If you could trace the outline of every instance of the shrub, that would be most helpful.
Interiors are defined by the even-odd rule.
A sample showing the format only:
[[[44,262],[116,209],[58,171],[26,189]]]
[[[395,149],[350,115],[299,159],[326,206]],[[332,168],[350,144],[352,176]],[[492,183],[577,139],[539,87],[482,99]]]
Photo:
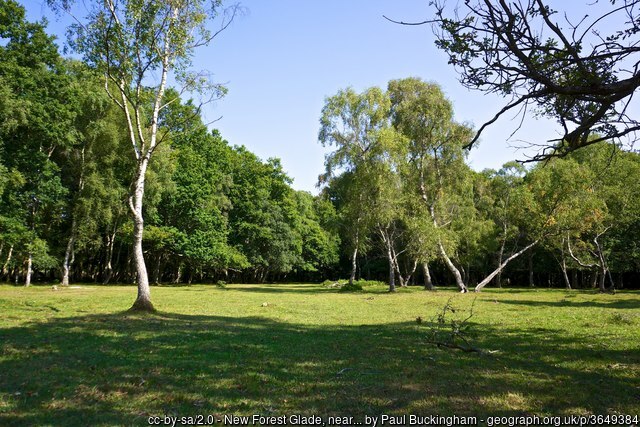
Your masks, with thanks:
[[[363,289],[362,285],[360,284],[356,281],[354,281],[353,284],[349,284],[349,282],[347,282],[341,286],[339,291],[342,292],[355,292],[362,291]]]

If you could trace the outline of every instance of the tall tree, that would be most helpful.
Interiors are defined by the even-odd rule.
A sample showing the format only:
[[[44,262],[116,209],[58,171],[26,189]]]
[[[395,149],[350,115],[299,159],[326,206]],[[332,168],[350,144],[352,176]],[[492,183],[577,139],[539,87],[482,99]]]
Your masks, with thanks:
[[[381,131],[388,128],[390,102],[388,96],[381,89],[373,87],[359,94],[350,88],[339,92],[325,101],[320,120],[319,142],[324,146],[332,146],[336,149],[325,158],[326,173],[320,177],[320,183],[326,183],[339,173],[346,173],[350,182],[343,196],[341,215],[348,224],[347,228],[349,232],[348,239],[351,255],[351,266],[350,283],[355,281],[358,251],[366,247],[366,235],[371,225],[371,219],[368,215],[373,210],[366,204],[370,201],[371,169],[372,160],[384,152],[380,143]]]
[[[389,82],[389,92],[392,104],[391,112],[394,126],[407,138],[408,144],[403,167],[412,192],[422,201],[425,212],[430,218],[438,236],[437,247],[439,255],[453,275],[460,292],[468,292],[462,276],[449,254],[455,250],[457,237],[454,229],[450,226],[454,219],[463,221],[470,201],[465,192],[469,184],[469,168],[465,165],[462,147],[468,142],[471,136],[471,129],[454,121],[451,103],[446,99],[439,87],[416,78],[401,79]]]
[[[238,8],[222,9],[220,0],[204,1],[171,0],[162,2],[126,0],[122,1],[107,0],[95,4],[84,22],[71,26],[76,38],[72,40],[72,46],[84,55],[86,61],[104,73],[106,90],[113,102],[122,110],[136,164],[129,200],[129,206],[134,222],[134,257],[137,275],[138,295],[131,309],[146,311],[154,311],[151,301],[148,275],[142,246],[144,225],[143,206],[146,173],[153,154],[164,135],[159,133],[159,116],[161,111],[177,99],[166,95],[167,84],[170,74],[182,86],[181,91],[196,91],[208,92],[213,98],[222,95],[224,91],[222,87],[210,83],[200,75],[187,72],[193,51],[200,46],[207,45],[218,32],[227,27]],[[221,29],[213,34],[207,27],[208,22],[223,15]],[[59,2],[51,0],[52,4],[69,9],[71,1],[63,0]]]

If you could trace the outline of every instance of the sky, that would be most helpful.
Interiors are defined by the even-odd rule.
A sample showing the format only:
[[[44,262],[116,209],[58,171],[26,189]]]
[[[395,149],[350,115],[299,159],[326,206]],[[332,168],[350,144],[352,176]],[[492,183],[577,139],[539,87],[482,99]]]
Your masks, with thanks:
[[[324,169],[324,155],[331,149],[322,147],[318,141],[319,117],[326,98],[347,87],[360,91],[372,86],[386,87],[389,80],[410,77],[438,83],[453,104],[456,120],[478,127],[491,118],[507,101],[503,98],[463,88],[453,67],[447,64],[447,56],[435,47],[431,26],[403,26],[387,21],[382,15],[401,21],[419,21],[429,18],[433,12],[425,0],[243,0],[241,15],[208,46],[199,49],[194,56],[193,69],[211,72],[215,81],[227,85],[228,95],[203,109],[207,122],[219,119],[212,124],[231,145],[243,145],[263,159],[278,157],[296,189],[318,193],[317,179]],[[529,117],[518,132],[509,140],[510,135],[518,127],[519,118],[512,120],[513,115],[507,115],[484,131],[479,145],[470,151],[468,161],[475,170],[498,168],[507,161],[526,158],[533,151],[520,148],[528,143],[542,143],[559,135],[557,127],[552,121]],[[64,30],[69,21],[55,16],[42,0],[25,0],[29,20],[45,18],[49,21],[48,31],[57,35],[61,46],[65,43]]]

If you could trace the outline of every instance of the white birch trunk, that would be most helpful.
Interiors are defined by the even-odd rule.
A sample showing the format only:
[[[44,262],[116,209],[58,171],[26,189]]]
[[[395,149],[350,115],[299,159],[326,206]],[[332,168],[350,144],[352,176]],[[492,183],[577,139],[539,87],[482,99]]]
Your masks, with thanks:
[[[465,293],[469,291],[468,290],[462,278],[462,275],[447,255],[443,245],[442,244],[440,238],[438,241],[438,247],[440,255],[445,262],[448,268],[454,276],[457,286],[461,293]]]
[[[425,283],[425,289],[428,290],[433,290],[434,288],[427,261],[423,263],[423,268]]]
[[[133,251],[133,256],[137,277],[137,297],[132,307],[133,310],[146,311],[154,311],[151,299],[149,281],[143,250],[143,235],[144,223],[142,207],[144,194],[145,175],[148,165],[148,155],[142,157],[138,163],[137,177],[135,183],[134,192],[130,199],[130,205],[134,220]]]
[[[560,263],[564,281],[565,283],[565,288],[568,290],[572,290],[571,285],[567,272],[566,262],[565,259],[564,254],[562,254],[561,263]]]
[[[352,265],[351,274],[349,280],[349,284],[352,285],[355,280],[357,268],[357,260],[358,246],[357,248],[359,241],[358,236],[356,236],[355,246],[354,250],[352,254]]]
[[[3,265],[2,270],[2,274],[3,276],[8,274],[9,273],[8,268],[10,262],[11,262],[13,251],[14,246],[12,244],[9,249],[7,257],[5,262]],[[10,278],[7,279],[10,280]]]
[[[69,238],[66,248],[65,255],[63,263],[63,273],[61,283],[62,286],[69,286],[69,274],[71,265],[73,261],[72,258],[73,246],[74,248],[75,234],[76,222],[75,217],[72,223],[71,235]]]
[[[491,273],[484,279],[475,287],[475,291],[478,292],[489,283],[490,283],[492,279],[502,271],[508,264],[510,262],[518,257],[537,244],[540,240],[536,240],[511,256],[501,263],[499,267]]]
[[[27,287],[31,285],[32,267],[33,256],[32,253],[29,253],[28,256],[27,266],[27,270],[25,280],[25,287]]]

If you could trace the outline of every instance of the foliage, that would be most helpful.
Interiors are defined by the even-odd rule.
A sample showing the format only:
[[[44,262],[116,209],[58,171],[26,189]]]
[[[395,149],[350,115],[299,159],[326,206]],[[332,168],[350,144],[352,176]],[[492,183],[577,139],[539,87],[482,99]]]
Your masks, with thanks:
[[[520,0],[513,2],[467,1],[462,8],[453,10],[444,2],[433,2],[436,9],[434,23],[436,30],[436,45],[448,54],[450,62],[459,73],[461,83],[466,87],[505,96],[509,101],[492,119],[482,126],[469,146],[475,143],[483,130],[508,111],[517,110],[523,115],[531,109],[538,115],[553,117],[562,126],[564,133],[532,159],[536,160],[565,155],[579,148],[603,141],[617,141],[622,137],[635,134],[640,125],[627,108],[640,82],[637,69],[629,71],[628,65],[637,55],[635,38],[640,30],[638,12],[634,1],[610,2],[607,8],[600,3],[588,3],[572,10],[559,11],[539,0]]]

